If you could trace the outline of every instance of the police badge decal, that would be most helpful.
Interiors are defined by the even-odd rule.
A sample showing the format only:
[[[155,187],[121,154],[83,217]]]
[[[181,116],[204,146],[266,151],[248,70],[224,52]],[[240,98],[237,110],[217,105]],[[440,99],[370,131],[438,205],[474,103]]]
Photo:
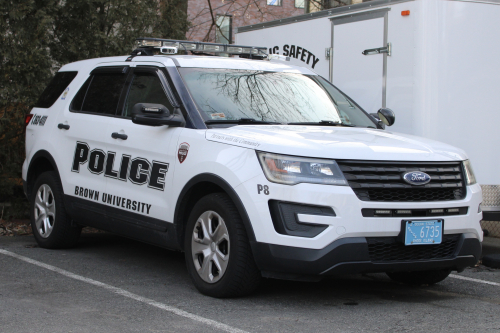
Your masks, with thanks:
[[[184,142],[185,143],[181,143],[178,150],[178,158],[180,163],[183,163],[187,156],[190,146],[188,143]]]

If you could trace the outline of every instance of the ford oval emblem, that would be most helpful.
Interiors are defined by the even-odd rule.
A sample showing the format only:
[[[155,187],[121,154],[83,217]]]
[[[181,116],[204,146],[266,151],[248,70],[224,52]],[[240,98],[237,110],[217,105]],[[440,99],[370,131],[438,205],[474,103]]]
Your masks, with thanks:
[[[423,172],[414,171],[412,172],[408,172],[403,175],[403,179],[409,184],[414,185],[424,185],[430,182],[431,181],[431,177],[427,174]]]

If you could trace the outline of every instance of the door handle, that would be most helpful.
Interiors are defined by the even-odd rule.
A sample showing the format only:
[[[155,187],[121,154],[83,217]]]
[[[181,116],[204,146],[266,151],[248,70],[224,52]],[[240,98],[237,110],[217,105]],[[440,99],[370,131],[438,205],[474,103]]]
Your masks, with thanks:
[[[117,139],[127,140],[128,136],[126,134],[122,134],[115,132],[114,131],[111,135],[112,138]]]
[[[391,43],[387,43],[387,46],[385,47],[376,48],[372,49],[367,49],[362,52],[363,55],[370,55],[386,53],[389,57],[391,54]]]
[[[59,123],[58,126],[59,129],[63,129],[68,130],[70,129],[70,125],[65,124],[61,123]]]

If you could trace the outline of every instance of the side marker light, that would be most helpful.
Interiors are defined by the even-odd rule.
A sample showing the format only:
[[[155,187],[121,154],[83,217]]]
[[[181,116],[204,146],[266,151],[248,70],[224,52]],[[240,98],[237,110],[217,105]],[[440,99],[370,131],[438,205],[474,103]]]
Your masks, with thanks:
[[[33,116],[33,114],[27,114],[25,117],[25,126],[27,127],[31,120]]]
[[[401,14],[403,16],[409,16],[410,14],[410,10],[404,10],[406,11],[402,11]]]

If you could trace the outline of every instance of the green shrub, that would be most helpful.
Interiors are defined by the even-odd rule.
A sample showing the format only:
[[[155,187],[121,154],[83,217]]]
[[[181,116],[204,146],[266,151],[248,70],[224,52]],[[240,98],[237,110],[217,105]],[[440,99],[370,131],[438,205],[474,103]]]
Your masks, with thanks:
[[[24,120],[48,82],[60,66],[66,63],[89,58],[130,54],[132,50],[135,38],[152,36],[157,37],[183,39],[188,28],[187,15],[187,0],[128,0],[96,0],[68,0],[64,1],[44,0],[0,0],[0,36],[2,44],[0,48],[0,202],[12,202],[9,214],[17,217],[26,216],[26,200],[19,189],[21,185],[21,168],[25,157],[24,146]]]

